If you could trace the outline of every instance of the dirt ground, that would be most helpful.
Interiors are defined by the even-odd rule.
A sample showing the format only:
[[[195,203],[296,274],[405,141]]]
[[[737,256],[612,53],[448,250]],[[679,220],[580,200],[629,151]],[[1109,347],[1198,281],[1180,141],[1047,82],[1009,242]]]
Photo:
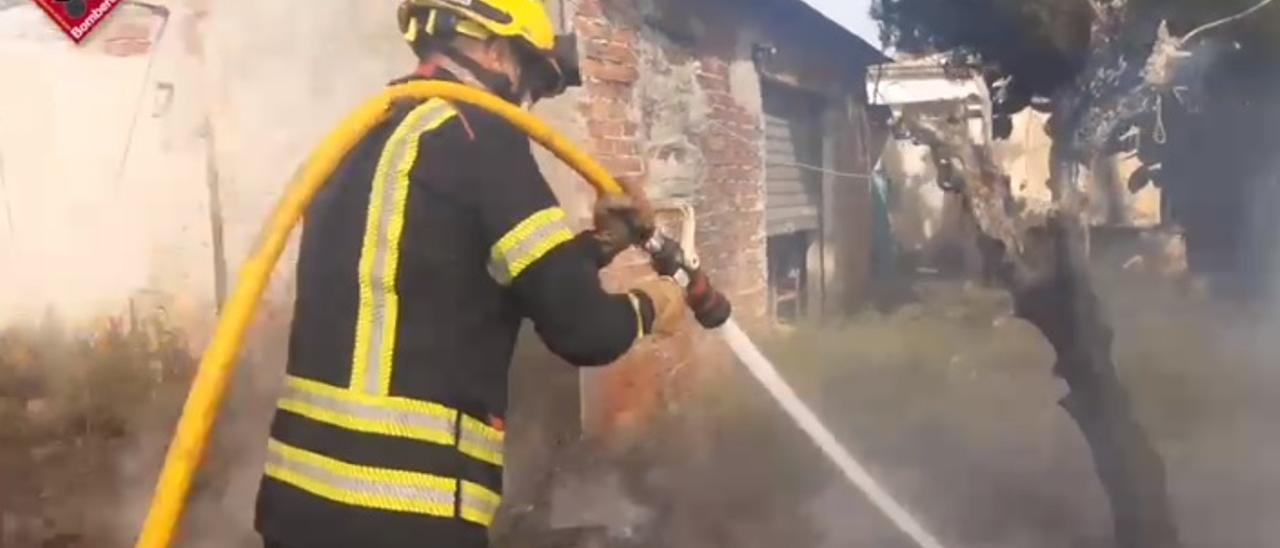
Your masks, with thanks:
[[[1032,328],[1010,317],[1006,295],[953,282],[917,283],[917,301],[889,313],[870,312],[835,325],[801,327],[762,339],[766,352],[845,444],[949,546],[1101,548],[1109,544],[1109,510],[1075,426],[1056,405],[1065,387],[1051,376],[1052,354]],[[511,453],[538,455],[522,472],[539,478],[503,522],[499,545],[513,548],[661,546],[670,548],[908,546],[782,415],[752,379],[737,374],[657,425],[647,443],[620,454],[604,454],[527,420]],[[146,322],[120,321],[85,336],[70,335],[51,321],[44,326],[6,331],[0,342],[0,547],[128,547],[193,362],[183,337]],[[1104,275],[1104,292],[1117,326],[1116,358],[1134,394],[1137,411],[1168,461],[1171,490],[1187,547],[1265,547],[1280,531],[1280,442],[1273,433],[1280,410],[1278,327],[1242,306],[1206,301],[1172,284]],[[269,411],[270,367],[248,367],[215,451],[214,464],[199,484],[186,546],[255,546],[249,520],[264,421]],[[545,413],[561,416],[574,411],[548,398]],[[251,355],[250,361],[278,364],[279,354]]]

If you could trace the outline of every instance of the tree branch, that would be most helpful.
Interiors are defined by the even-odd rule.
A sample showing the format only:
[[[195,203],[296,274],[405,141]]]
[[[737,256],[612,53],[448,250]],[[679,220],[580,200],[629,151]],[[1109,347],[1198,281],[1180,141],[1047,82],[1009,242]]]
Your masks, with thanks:
[[[1222,26],[1244,19],[1263,9],[1275,0],[1263,0],[1253,7],[1235,15],[1231,16],[1209,23],[1198,28],[1187,34],[1180,42],[1184,43],[1190,42],[1194,38],[1199,35]]]
[[[1093,10],[1098,20],[1104,22],[1110,20],[1110,15],[1107,10],[1107,6],[1103,3],[1107,0],[1085,0]]]
[[[1097,23],[1103,28],[1116,26],[1124,22],[1124,12],[1128,6],[1129,0],[1086,0],[1095,14]]]

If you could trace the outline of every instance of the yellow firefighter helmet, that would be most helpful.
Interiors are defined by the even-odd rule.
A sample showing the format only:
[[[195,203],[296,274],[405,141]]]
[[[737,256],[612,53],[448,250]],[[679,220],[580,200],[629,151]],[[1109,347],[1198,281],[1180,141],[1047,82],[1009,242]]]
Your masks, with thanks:
[[[516,39],[535,50],[549,54],[554,50],[556,38],[554,24],[541,0],[403,0],[400,9],[401,29],[408,39],[420,31],[434,34],[443,22],[439,20],[440,15],[453,15],[457,17],[456,29],[459,33],[482,39],[492,36]]]
[[[576,40],[571,36],[557,36],[551,17],[541,0],[403,0],[397,14],[401,32],[410,44],[425,36],[444,36],[458,34],[481,40],[497,37],[514,40],[523,51],[542,62],[536,77],[538,81],[535,92],[538,96],[545,97],[560,93],[567,87],[580,85]]]

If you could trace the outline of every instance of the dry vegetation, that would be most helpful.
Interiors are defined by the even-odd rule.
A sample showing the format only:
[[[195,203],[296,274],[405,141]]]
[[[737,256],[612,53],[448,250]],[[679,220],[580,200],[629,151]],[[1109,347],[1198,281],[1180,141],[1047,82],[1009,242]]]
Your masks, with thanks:
[[[103,546],[103,539],[116,536],[118,495],[126,489],[121,471],[142,436],[168,427],[180,403],[192,361],[184,339],[159,321],[113,318],[85,334],[77,334],[50,318],[36,328],[11,328],[0,334],[0,454],[0,546],[29,547],[58,547]]]
[[[944,539],[965,546],[1107,547],[1109,512],[1079,433],[1055,403],[1064,391],[1051,374],[1052,352],[1029,325],[1010,318],[1006,294],[947,283],[917,284],[920,300],[891,314],[868,313],[837,326],[806,327],[765,340],[765,348],[797,388],[859,456]],[[53,326],[9,330],[0,335],[0,498],[4,547],[125,546],[180,400],[192,363],[183,338],[153,322],[115,321],[82,338]],[[1108,277],[1105,295],[1118,327],[1117,360],[1133,391],[1138,411],[1170,465],[1171,489],[1189,547],[1263,546],[1274,533],[1280,474],[1273,463],[1280,444],[1268,430],[1277,415],[1276,342],[1263,338],[1267,328],[1236,307],[1198,301],[1157,282]],[[597,546],[732,547],[898,546],[902,542],[833,470],[750,379],[736,373],[721,388],[666,419],[644,445],[622,455],[599,455],[581,447],[568,475],[614,474],[621,479],[618,495],[643,508],[644,517],[620,524]],[[269,396],[240,389],[231,411],[252,429],[221,437],[223,453],[251,454],[242,460],[214,460],[212,477],[236,481],[204,481],[200,520],[188,527],[198,546],[253,546],[247,520],[257,468],[252,465]],[[571,541],[542,545],[523,532],[504,540],[503,547],[580,546]]]

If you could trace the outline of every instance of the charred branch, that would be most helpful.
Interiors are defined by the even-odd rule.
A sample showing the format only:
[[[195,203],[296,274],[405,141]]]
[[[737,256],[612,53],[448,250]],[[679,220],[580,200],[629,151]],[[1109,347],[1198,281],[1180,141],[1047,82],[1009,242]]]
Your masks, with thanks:
[[[1060,55],[1038,55],[1029,63],[1025,54],[1046,43],[1041,37],[1074,27],[1075,18],[1051,17],[1040,19],[1041,33],[1021,31],[974,36],[959,28],[955,19],[968,17],[964,25],[990,27],[1013,16],[1004,4],[979,2],[974,14],[938,11],[940,4],[881,0],[881,18],[899,46],[975,47],[986,59],[998,61],[1014,85],[1030,82],[1036,96],[1053,96],[1048,130],[1053,140],[1049,184],[1055,202],[1046,219],[1030,219],[1018,214],[991,148],[973,142],[963,121],[936,106],[905,108],[898,123],[913,139],[931,148],[939,167],[948,167],[965,182],[958,186],[982,231],[1004,248],[998,258],[1015,301],[1016,314],[1036,326],[1056,351],[1055,374],[1065,380],[1069,391],[1061,403],[1087,440],[1098,474],[1112,506],[1116,544],[1124,548],[1175,547],[1180,545],[1168,498],[1164,464],[1141,425],[1134,419],[1129,397],[1112,360],[1113,332],[1089,273],[1089,227],[1084,215],[1087,197],[1080,183],[1082,168],[1116,150],[1119,135],[1127,129],[1131,141],[1141,142],[1142,124],[1154,122],[1152,142],[1163,142],[1162,110],[1165,98],[1183,99],[1191,64],[1187,44],[1211,31],[1256,14],[1275,1],[1264,0],[1246,11],[1202,26],[1180,38],[1169,31],[1169,24],[1136,15],[1138,3],[1127,0],[1079,0],[1075,3],[1042,2],[1029,12],[1049,13],[1052,8],[1073,6],[1089,20],[1081,29],[1087,31],[1087,42],[1048,40],[1053,44],[1077,44],[1068,54],[1071,70],[1048,75],[1033,67],[1051,65]],[[1021,101],[1009,101],[1010,90],[997,88],[996,100],[1020,107]],[[992,35],[1009,38],[993,41]]]
[[[1002,244],[1003,255],[993,257],[1014,297],[1016,314],[1037,327],[1056,351],[1055,374],[1065,380],[1069,391],[1060,403],[1077,424],[1088,443],[1092,457],[1113,509],[1116,544],[1124,548],[1175,547],[1179,545],[1166,490],[1164,465],[1143,428],[1133,416],[1128,395],[1112,361],[1113,333],[1089,275],[1088,227],[1084,217],[1085,197],[1079,186],[1080,168],[1100,156],[1119,128],[1150,110],[1159,92],[1145,78],[1149,65],[1166,62],[1131,63],[1118,40],[1108,38],[1095,41],[1096,50],[1080,83],[1058,93],[1049,130],[1054,137],[1050,184],[1055,196],[1055,208],[1046,219],[1028,219],[1018,216],[1008,189],[1008,183],[989,146],[973,142],[962,119],[931,106],[905,110],[900,122],[913,138],[932,149],[936,162],[944,163],[966,182],[960,187],[981,231]]]
[[[1056,351],[1055,374],[1065,380],[1069,391],[1060,403],[1081,430],[1112,508],[1116,544],[1122,548],[1173,547],[1180,545],[1168,499],[1164,464],[1142,426],[1134,418],[1127,390],[1119,377],[1112,357],[1113,333],[1087,271],[1087,228],[1076,215],[1060,214],[1032,233],[1028,247],[1035,257],[1027,259],[1041,266],[1038,270],[1049,275],[1013,284],[1015,314],[1036,326]]]
[[[1014,287],[1016,312],[1041,330],[1056,352],[1055,373],[1066,381],[1070,392],[1060,403],[1075,421],[1089,445],[1096,468],[1112,507],[1116,545],[1125,548],[1180,546],[1167,491],[1164,464],[1144,429],[1134,418],[1127,390],[1118,376],[1112,357],[1113,332],[1089,274],[1088,234],[1079,182],[1080,165],[1090,165],[1105,152],[1106,145],[1121,128],[1157,106],[1161,85],[1170,85],[1180,51],[1162,23],[1145,63],[1136,63],[1128,57],[1120,36],[1125,32],[1141,32],[1130,23],[1108,20],[1095,23],[1090,60],[1079,84],[1062,92],[1050,131],[1054,138],[1050,185],[1060,206],[1035,243],[1043,269],[1048,275]]]
[[[1271,4],[1275,0],[1262,0],[1260,3],[1237,14],[1208,23],[1194,30],[1186,35],[1181,41],[1184,43],[1190,42],[1199,36],[1221,27],[1234,23],[1249,17],[1257,13]]]
[[[980,229],[999,244],[988,258],[987,268],[999,272],[1014,296],[1016,314],[1038,328],[1056,352],[1055,374],[1065,380],[1069,391],[1060,404],[1075,421],[1089,445],[1094,462],[1114,512],[1116,545],[1126,548],[1175,547],[1179,545],[1166,490],[1164,464],[1141,425],[1134,419],[1127,392],[1111,359],[1113,334],[1088,273],[1088,229],[1078,204],[1081,194],[1075,190],[1079,164],[1066,146],[1056,147],[1054,177],[1057,182],[1059,208],[1037,224],[1014,216],[1005,175],[1001,172],[989,147],[972,144],[959,125],[938,117],[916,115],[903,116],[902,123],[915,139],[931,147],[936,161],[945,161],[966,183],[960,188]]]
[[[1012,206],[1007,177],[996,161],[989,148],[972,142],[968,137],[967,128],[958,117],[948,113],[930,112],[918,107],[906,108],[898,123],[902,126],[897,129],[932,150],[935,163],[947,162],[948,168],[939,171],[949,171],[964,182],[962,189],[969,201],[977,223],[984,233],[1003,243],[1007,249],[1022,250],[1022,232],[1017,217],[1010,214]],[[1016,261],[1019,254],[1015,253],[1010,257]]]

